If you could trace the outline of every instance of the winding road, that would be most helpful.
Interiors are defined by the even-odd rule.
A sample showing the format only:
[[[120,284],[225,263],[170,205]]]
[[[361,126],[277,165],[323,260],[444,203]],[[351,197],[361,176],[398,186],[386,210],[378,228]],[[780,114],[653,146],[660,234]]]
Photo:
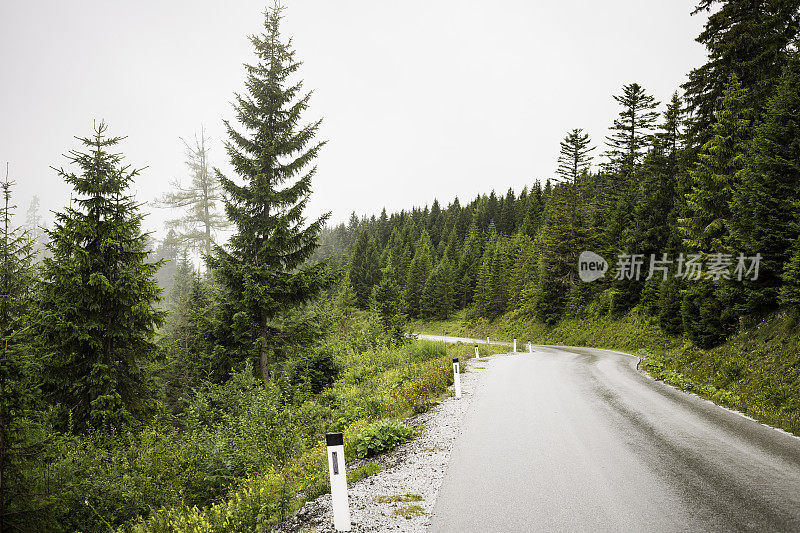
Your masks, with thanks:
[[[800,439],[653,380],[637,369],[637,357],[600,349],[534,346],[534,353],[498,354],[480,370],[475,363],[470,371],[487,372],[476,389],[458,441],[454,449],[433,512],[429,532],[498,532],[581,531],[602,532],[800,531]],[[475,340],[421,335],[432,340],[479,342]]]

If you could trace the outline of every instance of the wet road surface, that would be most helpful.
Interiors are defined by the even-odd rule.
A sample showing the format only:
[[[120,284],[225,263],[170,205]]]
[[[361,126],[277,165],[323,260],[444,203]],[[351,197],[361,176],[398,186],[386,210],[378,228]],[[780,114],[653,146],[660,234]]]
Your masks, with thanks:
[[[486,372],[477,390],[452,456],[436,503],[429,532],[626,531],[647,532],[674,531],[800,531],[800,439],[774,429],[653,380],[636,369],[637,359],[625,354],[595,349],[534,346],[534,354],[500,354],[480,372]]]

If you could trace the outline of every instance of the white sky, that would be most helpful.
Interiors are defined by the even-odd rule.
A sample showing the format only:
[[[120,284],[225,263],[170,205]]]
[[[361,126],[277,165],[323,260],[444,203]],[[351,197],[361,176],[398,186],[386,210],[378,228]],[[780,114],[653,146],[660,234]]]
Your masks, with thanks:
[[[553,175],[560,141],[571,128],[580,127],[589,132],[600,154],[607,129],[619,110],[612,98],[625,83],[638,82],[663,103],[684,80],[687,72],[705,60],[705,50],[694,41],[705,21],[705,15],[689,16],[697,0],[422,1],[288,0],[283,32],[293,38],[306,88],[315,90],[306,119],[324,118],[320,138],[329,140],[320,157],[308,216],[333,211],[332,222],[345,221],[351,211],[367,215],[430,204],[435,196],[445,205],[457,196],[463,201],[493,189],[501,193]],[[208,0],[50,1],[4,0],[0,6],[0,163],[9,162],[21,218],[35,193],[41,197],[43,211],[62,209],[69,200],[70,189],[49,167],[67,165],[62,155],[78,145],[73,136],[90,136],[94,119],[105,119],[112,135],[127,135],[120,148],[133,166],[148,166],[134,186],[139,201],[150,201],[167,190],[170,179],[186,176],[181,138],[191,138],[203,123],[211,140],[211,163],[228,172],[222,118],[232,119],[232,93],[243,90],[243,63],[254,60],[248,35],[262,30],[265,2],[249,1],[212,2]],[[166,210],[153,210],[145,225],[161,237]]]

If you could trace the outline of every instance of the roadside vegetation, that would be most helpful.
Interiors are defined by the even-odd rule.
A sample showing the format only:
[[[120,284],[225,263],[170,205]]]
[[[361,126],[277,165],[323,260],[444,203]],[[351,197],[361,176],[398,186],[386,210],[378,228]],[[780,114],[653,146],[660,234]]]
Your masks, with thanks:
[[[366,295],[354,293],[339,263],[313,258],[327,215],[308,221],[303,212],[312,192],[313,162],[324,143],[315,138],[320,122],[303,118],[311,96],[293,76],[299,67],[288,39],[280,36],[281,6],[266,10],[263,34],[251,37],[256,58],[245,70],[247,93],[233,99],[238,124],[228,124],[231,177],[212,170],[202,134],[194,145],[187,145],[190,185],[164,197],[163,204],[186,211],[170,223],[171,231],[153,254],[150,237],[142,228],[144,206],[131,192],[139,172],[118,151],[124,137],[111,137],[103,121],[67,155],[68,166],[55,172],[74,189],[68,207],[57,213],[51,230],[40,231],[36,210],[30,211],[26,228],[13,226],[12,181],[3,181],[0,208],[0,454],[0,531],[124,531],[260,531],[329,489],[324,433],[343,431],[347,460],[385,453],[415,435],[400,419],[424,411],[441,399],[452,381],[451,358],[471,358],[473,348],[410,339],[397,286],[387,276]],[[377,473],[380,464],[360,459],[347,477],[352,481]],[[214,239],[226,228],[232,234],[224,245]],[[191,252],[201,253],[201,267],[191,259]]]
[[[354,213],[347,224],[326,226],[330,214],[307,218],[316,158],[324,147],[318,117],[307,117],[312,95],[299,78],[302,63],[281,30],[283,9],[278,2],[266,10],[263,31],[250,37],[254,54],[244,71],[244,91],[233,98],[234,121],[226,122],[230,174],[214,170],[203,134],[187,146],[188,186],[178,185],[158,203],[183,212],[168,224],[169,232],[157,246],[143,228],[146,204],[132,194],[139,171],[119,152],[124,141],[102,121],[66,155],[67,166],[54,171],[73,189],[50,229],[44,230],[34,201],[24,227],[14,226],[13,183],[6,173],[0,216],[0,531],[262,531],[328,488],[323,434],[344,431],[347,458],[360,458],[351,480],[374,474],[380,465],[367,459],[413,437],[399,420],[437,403],[452,382],[451,357],[473,358],[474,347],[410,340],[407,320],[440,320],[419,327],[437,333],[614,348],[641,354],[654,376],[795,432],[800,432],[797,313],[800,301],[800,58],[797,50],[799,1],[699,0],[697,9],[710,14],[698,41],[708,48],[709,61],[690,72],[681,92],[655,97],[637,82],[621,85],[601,160],[595,161],[590,136],[571,124],[561,143],[556,174],[515,192],[481,194],[476,198],[360,218]],[[593,251],[608,260],[608,274],[590,283],[581,282],[576,269],[581,251]],[[422,512],[417,504],[397,510],[410,518]]]

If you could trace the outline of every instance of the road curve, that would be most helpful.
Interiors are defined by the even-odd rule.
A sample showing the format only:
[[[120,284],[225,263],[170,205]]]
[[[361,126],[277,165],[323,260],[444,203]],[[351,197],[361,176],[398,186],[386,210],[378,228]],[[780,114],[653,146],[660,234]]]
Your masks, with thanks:
[[[432,516],[429,532],[633,531],[638,532],[685,531],[800,531],[800,439],[655,381],[638,371],[636,357],[598,349],[535,346],[533,354],[494,355],[482,378],[453,451]]]

